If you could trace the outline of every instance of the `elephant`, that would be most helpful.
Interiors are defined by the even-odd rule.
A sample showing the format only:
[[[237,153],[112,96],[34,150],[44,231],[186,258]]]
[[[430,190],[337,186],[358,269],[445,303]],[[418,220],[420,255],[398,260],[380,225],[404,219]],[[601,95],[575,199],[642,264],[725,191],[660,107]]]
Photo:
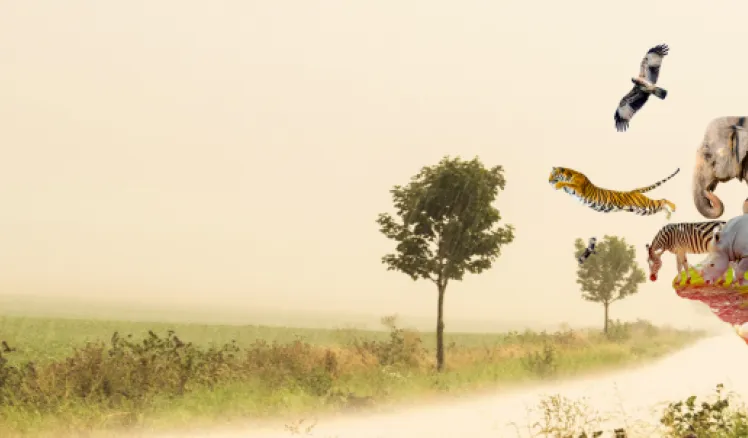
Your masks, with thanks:
[[[708,124],[701,144],[697,151],[692,187],[694,203],[698,211],[707,219],[717,219],[724,213],[724,206],[720,199],[713,193],[719,182],[726,182],[735,178],[748,182],[748,161],[746,157],[748,150],[748,134],[745,130],[746,117],[740,116],[727,116],[713,119]],[[748,197],[743,203],[743,212],[748,214]]]

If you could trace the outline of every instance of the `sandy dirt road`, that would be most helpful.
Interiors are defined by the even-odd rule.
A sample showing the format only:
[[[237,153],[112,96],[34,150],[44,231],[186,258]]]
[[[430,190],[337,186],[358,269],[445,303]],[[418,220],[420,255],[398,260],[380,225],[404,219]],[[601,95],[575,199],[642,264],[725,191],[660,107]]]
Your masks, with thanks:
[[[308,436],[320,438],[370,438],[457,437],[484,438],[529,436],[526,426],[534,417],[531,413],[528,419],[528,409],[537,406],[538,401],[548,395],[557,394],[574,399],[584,399],[601,414],[610,418],[608,424],[603,424],[607,431],[624,425],[624,415],[634,436],[655,436],[654,428],[665,402],[683,399],[692,394],[703,396],[710,396],[718,383],[724,383],[727,388],[748,402],[748,346],[733,333],[702,340],[685,349],[658,361],[638,368],[590,378],[551,384],[509,393],[471,398],[463,401],[403,409],[399,411],[320,420]],[[242,430],[218,430],[159,435],[160,438],[249,438],[282,438],[295,436],[281,426],[263,430],[249,427]],[[632,423],[649,423],[649,428],[634,425],[632,431]],[[513,422],[523,426],[519,429],[509,424]]]

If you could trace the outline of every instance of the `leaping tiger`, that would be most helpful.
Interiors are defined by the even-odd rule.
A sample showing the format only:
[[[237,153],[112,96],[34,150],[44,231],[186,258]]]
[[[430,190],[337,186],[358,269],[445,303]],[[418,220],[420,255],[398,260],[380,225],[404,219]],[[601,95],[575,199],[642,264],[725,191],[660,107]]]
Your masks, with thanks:
[[[655,214],[665,210],[668,221],[676,209],[676,205],[666,199],[656,200],[649,198],[642,194],[657,187],[670,179],[678,173],[679,169],[663,180],[649,186],[628,191],[615,191],[597,187],[582,173],[569,168],[553,167],[548,181],[557,190],[562,189],[595,211],[607,213],[609,212],[626,211],[642,216]]]

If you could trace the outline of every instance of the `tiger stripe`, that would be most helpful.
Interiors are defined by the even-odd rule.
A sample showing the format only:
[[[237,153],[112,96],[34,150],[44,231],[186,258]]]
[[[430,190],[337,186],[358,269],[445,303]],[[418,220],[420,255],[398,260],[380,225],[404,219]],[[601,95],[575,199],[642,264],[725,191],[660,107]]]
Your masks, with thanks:
[[[605,213],[622,211],[626,211],[643,216],[652,215],[665,210],[668,220],[676,208],[675,204],[665,199],[654,200],[641,193],[648,191],[662,184],[678,173],[679,169],[668,177],[652,185],[632,191],[615,191],[597,187],[582,173],[568,168],[554,167],[549,178],[549,183],[571,195],[583,204],[596,211]]]
[[[666,182],[677,174],[678,174],[680,169],[678,168],[677,170],[670,175],[662,180],[651,185],[643,188],[640,188],[636,189],[630,191],[632,192],[639,193],[644,193],[648,191],[650,191],[658,187]]]

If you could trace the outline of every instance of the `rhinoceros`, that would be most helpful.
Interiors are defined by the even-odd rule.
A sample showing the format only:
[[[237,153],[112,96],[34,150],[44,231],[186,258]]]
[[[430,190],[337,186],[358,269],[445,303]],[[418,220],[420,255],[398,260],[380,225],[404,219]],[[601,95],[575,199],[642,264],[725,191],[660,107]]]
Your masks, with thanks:
[[[742,285],[744,281],[744,275],[748,268],[748,213],[731,219],[718,231],[714,232],[711,247],[711,252],[703,263],[703,267],[700,273],[706,284],[710,284],[724,276],[730,264],[734,262],[734,278],[733,285]]]

